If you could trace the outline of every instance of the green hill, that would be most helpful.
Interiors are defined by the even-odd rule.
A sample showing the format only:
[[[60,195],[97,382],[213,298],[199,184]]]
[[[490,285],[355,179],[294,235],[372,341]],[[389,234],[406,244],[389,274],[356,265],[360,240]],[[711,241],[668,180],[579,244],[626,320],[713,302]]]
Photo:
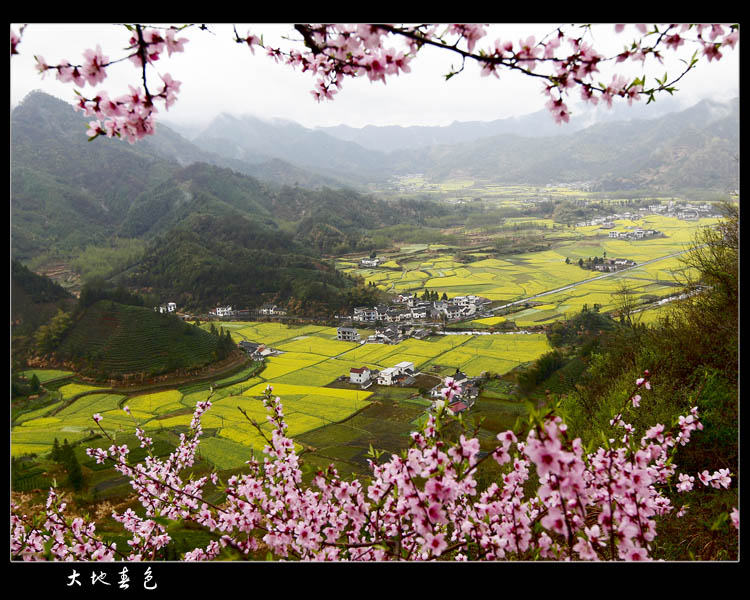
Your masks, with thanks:
[[[229,338],[209,333],[172,315],[164,315],[143,307],[126,305],[108,300],[101,300],[86,309],[70,328],[53,354],[60,362],[68,364],[81,374],[97,379],[127,379],[137,375],[149,377],[177,371],[183,373],[201,368],[227,357],[235,346]]]
[[[26,354],[33,345],[33,335],[38,327],[51,319],[58,310],[69,311],[75,304],[75,298],[64,289],[48,278],[36,274],[17,261],[11,260],[10,296],[11,316],[11,345],[14,366],[17,360]]]

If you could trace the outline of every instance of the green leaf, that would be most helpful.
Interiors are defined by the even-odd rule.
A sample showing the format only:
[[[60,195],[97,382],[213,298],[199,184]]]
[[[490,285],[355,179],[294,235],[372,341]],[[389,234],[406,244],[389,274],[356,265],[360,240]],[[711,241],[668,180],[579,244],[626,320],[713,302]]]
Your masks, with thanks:
[[[727,521],[728,521],[729,517],[728,513],[724,512],[724,513],[719,514],[710,527],[711,531],[716,531],[723,528]]]

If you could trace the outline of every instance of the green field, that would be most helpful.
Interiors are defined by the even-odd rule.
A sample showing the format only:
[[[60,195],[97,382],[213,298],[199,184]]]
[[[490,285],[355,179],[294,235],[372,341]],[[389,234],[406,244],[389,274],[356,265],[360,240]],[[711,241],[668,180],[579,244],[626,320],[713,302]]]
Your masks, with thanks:
[[[571,290],[539,297],[548,306],[515,313],[506,317],[521,328],[550,323],[580,311],[583,306],[598,304],[603,312],[617,308],[613,295],[624,282],[631,287],[637,299],[647,295],[668,296],[686,279],[679,257],[663,258],[688,249],[698,228],[714,224],[716,219],[688,221],[653,214],[633,220],[614,221],[614,228],[621,231],[637,227],[654,229],[663,232],[665,236],[630,241],[609,238],[608,231],[597,226],[575,227],[549,250],[495,257],[490,257],[483,251],[475,262],[459,263],[449,254],[436,255],[433,247],[425,245],[402,246],[398,254],[392,253],[402,267],[400,272],[389,269],[359,269],[350,262],[336,265],[344,272],[362,277],[384,291],[394,293],[410,291],[418,294],[426,289],[450,297],[473,294],[501,303],[509,303],[599,276],[599,272],[582,269],[577,265],[578,260],[592,257],[627,258],[639,264],[654,259],[662,260],[593,282],[582,284]],[[555,224],[550,219],[535,219],[534,225],[550,228]],[[488,327],[499,323],[477,319],[472,326]],[[507,220],[506,226],[533,221],[527,218]]]
[[[579,259],[593,256],[624,257],[640,262],[669,255],[687,249],[697,228],[715,223],[716,219],[703,219],[693,222],[661,216],[650,215],[634,221],[614,221],[615,229],[623,230],[627,227],[653,228],[663,232],[665,237],[628,241],[608,238],[607,231],[596,226],[575,228],[575,239],[561,242],[547,251],[478,260],[464,265],[445,255],[435,256],[435,248],[427,245],[403,245],[399,251],[400,255],[409,255],[409,261],[399,260],[402,272],[394,272],[392,259],[387,267],[360,269],[350,261],[340,261],[337,265],[342,271],[364,277],[367,283],[372,282],[383,290],[396,291],[419,284],[420,288],[456,295],[476,293],[492,299],[512,300],[586,279],[591,274],[573,264]],[[539,225],[551,227],[553,223],[548,219],[538,219]],[[570,258],[571,264],[565,264],[565,258]]]
[[[266,442],[240,411],[240,407],[268,432],[267,413],[259,398],[269,384],[281,399],[290,435],[295,437],[345,421],[371,404],[372,392],[328,386],[355,367],[366,365],[372,369],[381,369],[409,360],[419,370],[448,376],[459,367],[472,377],[483,372],[504,373],[547,352],[549,347],[543,335],[439,336],[426,340],[408,339],[396,345],[350,343],[336,340],[336,328],[316,326],[290,326],[278,323],[234,322],[226,324],[234,336],[262,343],[279,350],[281,354],[267,358],[265,366],[256,376],[254,370],[245,370],[246,380],[240,374],[227,378],[226,385],[215,390],[212,409],[205,414],[202,421],[206,434],[205,446],[201,444],[201,454],[220,468],[239,468],[255,452],[261,451]],[[69,382],[59,388],[60,401],[43,408],[23,414],[17,419],[11,435],[13,457],[31,453],[48,453],[55,438],[79,441],[98,429],[91,417],[95,412],[103,415],[101,425],[108,431],[121,435],[132,431],[137,422],[149,435],[158,436],[161,432],[184,431],[189,426],[195,404],[209,397],[208,389],[188,385],[182,388],[130,395],[95,393],[100,387]],[[390,397],[409,396],[413,391],[382,387],[380,393]],[[421,414],[425,407],[413,401],[412,405]],[[131,414],[122,410],[127,405]]]
[[[459,369],[474,377],[486,372],[502,374],[532,361],[551,349],[544,334],[446,335],[423,340],[409,339],[397,345],[365,344],[337,341],[335,327],[259,322],[233,322],[221,324],[237,342],[245,340],[261,343],[280,352],[267,358],[259,374],[250,368],[229,378],[214,392],[214,406],[204,417],[206,437],[203,456],[221,468],[236,468],[266,444],[261,435],[248,423],[238,407],[267,428],[266,413],[258,397],[269,383],[282,400],[291,436],[302,439],[319,430],[347,431],[338,426],[372,403],[370,392],[330,387],[342,376],[348,376],[351,367],[387,368],[403,361],[413,362],[417,370],[446,377]],[[461,263],[452,255],[454,248],[423,244],[403,245],[382,268],[361,270],[355,261],[342,262],[337,266],[348,273],[358,274],[390,291],[430,289],[449,296],[475,294],[506,303],[599,275],[576,266],[577,259],[594,256],[623,257],[642,262],[686,249],[697,226],[708,224],[705,220],[690,222],[652,216],[639,221],[614,223],[616,228],[631,226],[651,227],[665,232],[666,237],[631,242],[609,239],[606,232],[596,228],[575,228],[575,238],[566,239],[555,247],[538,252],[499,257],[478,251],[475,262]],[[55,438],[78,442],[96,429],[91,417],[96,411],[103,416],[102,426],[121,435],[132,430],[136,422],[151,434],[183,430],[190,424],[192,408],[210,394],[205,388],[185,388],[128,396],[107,393],[100,387],[68,382],[60,386],[55,401],[15,417],[11,433],[11,456],[48,452]],[[636,297],[672,295],[685,274],[678,258],[670,258],[539,298],[539,304],[507,315],[476,319],[470,326],[487,329],[510,321],[520,328],[549,323],[597,304],[603,312],[617,307],[613,294],[625,283]],[[71,375],[70,371],[26,371],[27,378],[35,372],[42,383]],[[137,352],[132,355],[106,358],[125,370],[138,362]],[[88,328],[112,335],[111,324],[100,311],[100,318]],[[357,452],[338,445],[329,450],[339,458],[353,457]],[[652,322],[660,311],[650,310],[638,315],[645,322]],[[397,387],[379,390],[392,398],[400,398]],[[423,406],[409,417],[412,428],[423,412]],[[156,336],[149,347],[167,343]],[[121,409],[125,404],[130,407],[130,416]],[[362,329],[362,338],[373,332]]]

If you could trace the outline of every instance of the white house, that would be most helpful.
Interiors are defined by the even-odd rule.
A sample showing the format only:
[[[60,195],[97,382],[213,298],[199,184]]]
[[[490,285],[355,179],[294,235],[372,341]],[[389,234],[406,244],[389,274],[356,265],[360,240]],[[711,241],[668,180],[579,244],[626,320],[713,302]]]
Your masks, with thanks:
[[[229,305],[225,306],[221,306],[217,307],[212,313],[219,317],[228,316],[233,314],[232,306]]]
[[[379,385],[393,385],[394,381],[400,374],[398,370],[394,367],[390,367],[380,371],[377,381]]]
[[[350,368],[350,382],[357,385],[365,384],[370,381],[371,376],[371,372],[368,367],[364,366],[360,368]]]
[[[274,304],[263,304],[260,309],[260,313],[264,315],[286,315],[286,311],[278,306]]]
[[[154,308],[154,310],[160,313],[170,313],[176,311],[176,303],[172,302],[167,303]]]
[[[393,368],[397,369],[400,374],[406,374],[407,370],[414,372],[414,363],[409,361],[403,361],[399,363]]]
[[[342,326],[337,328],[337,339],[341,341],[360,341],[360,333],[356,329],[349,327]]]
[[[360,322],[371,321],[375,321],[378,316],[378,312],[375,308],[365,307],[355,307],[353,313],[352,320]]]
[[[371,267],[377,267],[380,263],[381,262],[379,258],[364,258],[360,260],[360,266]]]

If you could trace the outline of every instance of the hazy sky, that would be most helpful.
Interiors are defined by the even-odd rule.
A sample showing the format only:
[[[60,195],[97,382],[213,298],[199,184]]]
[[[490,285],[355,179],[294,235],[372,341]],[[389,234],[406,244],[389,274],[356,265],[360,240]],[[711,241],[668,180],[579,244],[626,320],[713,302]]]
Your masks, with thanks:
[[[222,112],[289,119],[310,127],[343,124],[359,127],[366,125],[447,125],[454,121],[487,121],[534,112],[543,108],[545,100],[538,79],[503,72],[499,80],[493,77],[481,78],[474,64],[468,64],[464,72],[446,82],[444,76],[458,60],[457,56],[445,51],[426,49],[411,64],[412,72],[389,80],[387,84],[371,83],[365,78],[347,80],[334,101],[318,103],[310,95],[315,80],[311,75],[274,62],[259,48],[253,56],[248,47],[233,42],[232,25],[213,24],[208,32],[192,28],[182,34],[189,39],[184,52],[157,61],[157,72],[168,73],[182,84],[177,103],[161,118],[200,125]],[[11,57],[11,106],[15,106],[30,91],[39,89],[72,103],[75,96],[72,84],[59,84],[51,73],[42,79],[35,69],[33,55],[38,53],[51,65],[64,58],[75,64],[81,62],[83,51],[99,43],[109,59],[121,57],[129,36],[124,27],[95,24],[28,24],[19,47],[20,55]],[[704,60],[678,84],[680,101],[687,106],[703,98],[726,100],[739,95],[739,49],[738,45],[734,51],[726,50],[723,60],[711,62]],[[485,43],[498,39],[516,41],[534,35],[539,39],[554,29],[555,25],[533,24],[494,25]],[[617,37],[610,23],[593,28],[594,46],[606,55],[614,55],[634,38],[636,31],[630,26]],[[99,86],[115,97],[127,91],[127,83],[139,83],[139,72],[128,60],[108,70],[108,78]],[[238,25],[238,34],[263,34],[266,41],[282,34],[299,37],[289,25],[270,24]],[[628,75],[647,75],[647,83],[667,72],[670,76],[679,73],[679,65],[648,62]],[[612,77],[603,75],[601,81],[608,82]],[[88,94],[93,90],[88,86],[83,91]]]

